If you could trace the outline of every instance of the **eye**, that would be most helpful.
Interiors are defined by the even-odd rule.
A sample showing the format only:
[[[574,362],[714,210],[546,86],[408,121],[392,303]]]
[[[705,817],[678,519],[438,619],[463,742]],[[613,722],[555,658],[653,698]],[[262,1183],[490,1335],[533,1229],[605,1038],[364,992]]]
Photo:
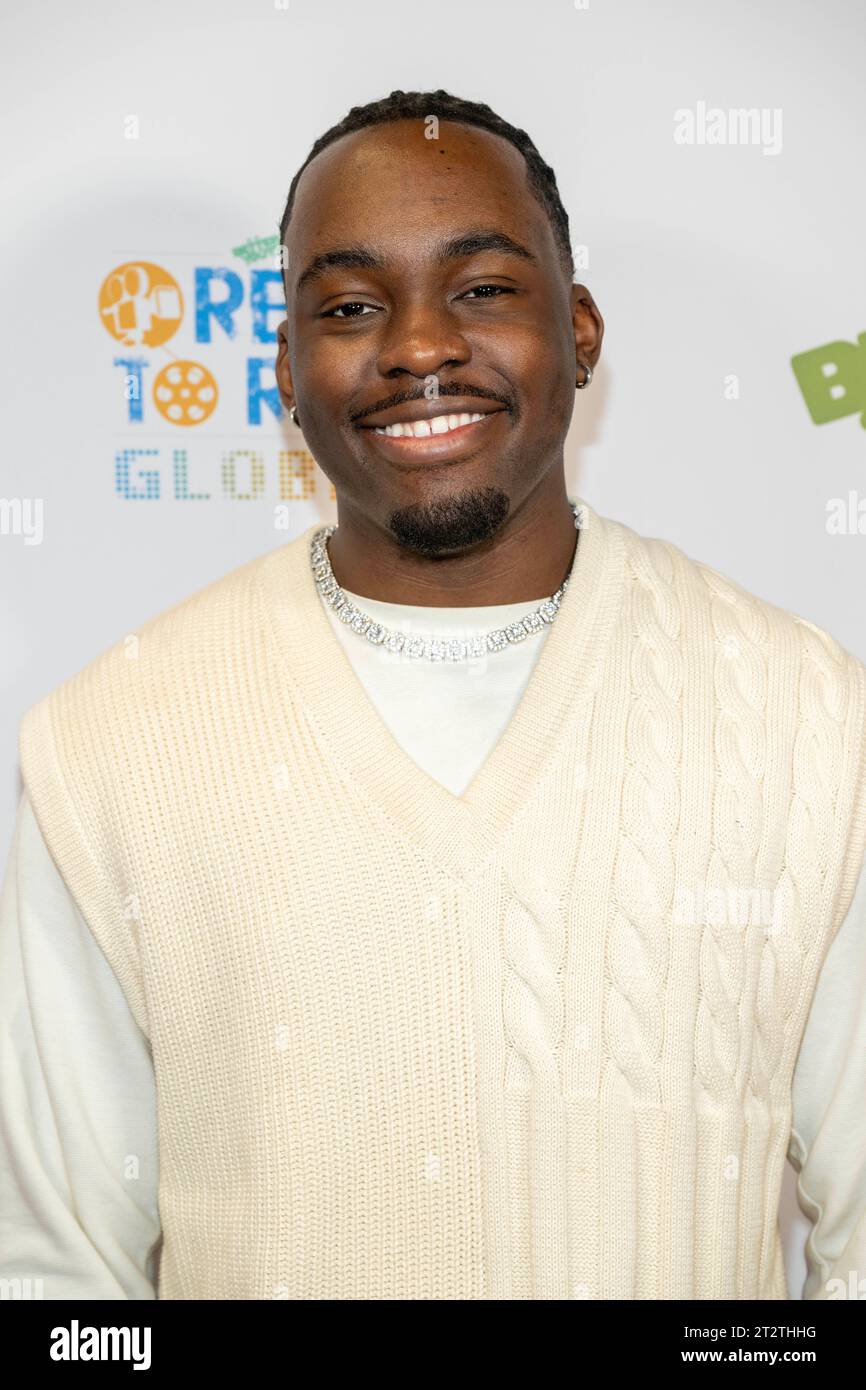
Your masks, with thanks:
[[[353,310],[361,310],[368,309],[375,313],[374,307],[361,302],[351,302],[337,306],[335,309],[325,312],[320,316],[325,317],[335,317],[339,315],[344,311]],[[346,313],[345,316],[349,318],[355,318],[363,316],[362,314],[352,313]]]
[[[484,284],[475,287],[466,293],[465,298],[469,295],[479,294],[483,298],[487,298],[497,296],[501,294],[511,294],[516,292],[511,288],[494,284]]]

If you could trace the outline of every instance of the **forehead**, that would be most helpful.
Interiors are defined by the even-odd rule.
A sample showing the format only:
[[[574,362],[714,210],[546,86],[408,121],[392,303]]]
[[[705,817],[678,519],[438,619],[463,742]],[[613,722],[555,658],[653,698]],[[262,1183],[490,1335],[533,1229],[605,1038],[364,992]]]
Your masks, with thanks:
[[[481,129],[441,120],[436,139],[426,139],[427,124],[421,119],[406,119],[367,128],[341,138],[314,158],[299,179],[286,240],[292,264],[329,245],[364,243],[399,256],[423,255],[424,248],[448,228],[482,225],[506,230],[541,254],[555,255],[554,240],[545,212],[528,187],[526,161],[508,140]]]

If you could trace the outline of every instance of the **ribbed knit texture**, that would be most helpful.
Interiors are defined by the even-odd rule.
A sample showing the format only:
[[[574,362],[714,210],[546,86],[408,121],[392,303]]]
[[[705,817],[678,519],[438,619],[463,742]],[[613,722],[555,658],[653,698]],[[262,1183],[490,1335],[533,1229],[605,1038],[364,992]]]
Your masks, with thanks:
[[[23,774],[43,835],[151,1042],[158,1089],[162,1299],[356,1299],[787,1298],[776,1212],[790,1130],[792,1073],[820,965],[850,903],[866,845],[866,668],[815,625],[760,600],[667,542],[643,538],[586,505],[572,581],[513,719],[465,793],[457,798],[414,764],[379,719],[332,630],[309,570],[310,529],[145,623],[29,710],[20,727]],[[776,906],[774,924],[707,909],[720,892]]]

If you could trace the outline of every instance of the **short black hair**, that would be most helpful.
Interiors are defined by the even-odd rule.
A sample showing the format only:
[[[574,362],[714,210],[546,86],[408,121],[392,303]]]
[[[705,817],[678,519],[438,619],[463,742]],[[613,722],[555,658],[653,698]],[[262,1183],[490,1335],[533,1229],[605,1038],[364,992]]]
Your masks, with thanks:
[[[574,271],[568,217],[560,197],[554,171],[542,158],[527,132],[506,122],[486,104],[464,100],[442,89],[426,92],[392,91],[388,97],[351,109],[345,117],[316,140],[307,157],[293,178],[279,228],[280,244],[284,244],[299,180],[307,165],[325,148],[343,136],[371,126],[409,118],[425,119],[429,116],[482,128],[502,137],[518,149],[525,159],[529,189],[543,207],[549,219],[564,268],[573,279]]]

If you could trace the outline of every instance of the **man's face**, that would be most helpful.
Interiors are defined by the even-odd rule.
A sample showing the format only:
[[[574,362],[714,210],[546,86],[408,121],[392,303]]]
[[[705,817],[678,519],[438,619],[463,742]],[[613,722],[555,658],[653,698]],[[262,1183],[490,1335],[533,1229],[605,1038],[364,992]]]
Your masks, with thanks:
[[[296,404],[306,441],[342,503],[426,553],[448,553],[480,535],[478,517],[485,514],[488,534],[497,528],[551,468],[560,468],[581,362],[596,362],[603,326],[587,290],[569,283],[546,212],[528,189],[525,160],[509,142],[480,129],[442,121],[436,140],[426,139],[422,120],[402,120],[344,136],[316,157],[300,178],[288,233],[287,318],[278,331],[277,377],[284,405]]]

